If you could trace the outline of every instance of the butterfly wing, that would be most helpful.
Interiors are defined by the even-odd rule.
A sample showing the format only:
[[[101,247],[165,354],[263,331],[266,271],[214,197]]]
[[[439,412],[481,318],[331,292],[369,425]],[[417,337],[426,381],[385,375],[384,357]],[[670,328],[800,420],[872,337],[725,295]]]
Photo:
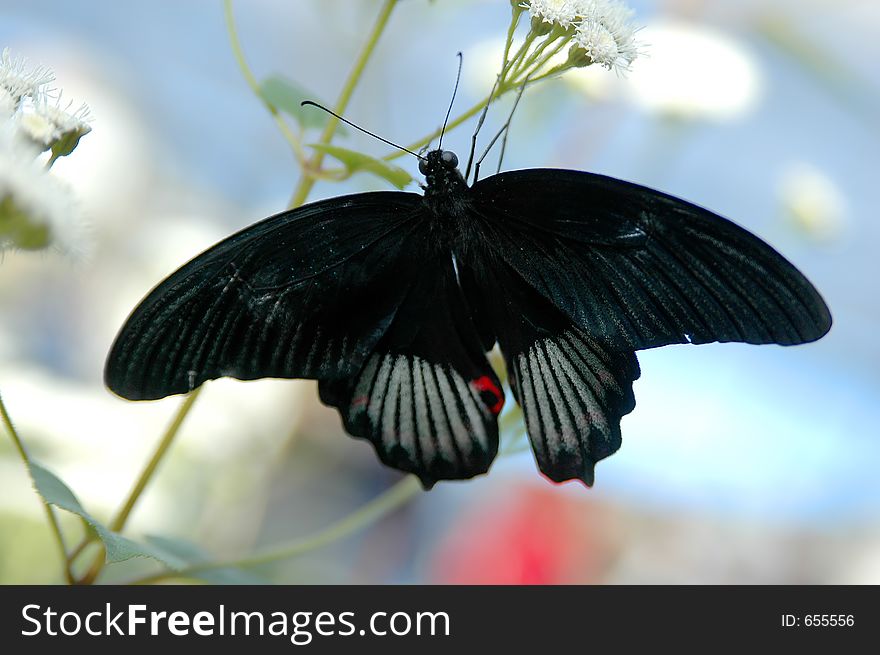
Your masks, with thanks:
[[[500,256],[532,287],[567,315],[577,327],[607,346],[620,349],[641,349],[675,343],[740,342],[791,345],[817,340],[831,328],[830,312],[817,291],[791,263],[753,234],[710,211],[646,187],[595,174],[555,169],[533,169],[501,173],[479,181],[473,187],[475,206],[485,221],[490,241]]]
[[[572,320],[527,283],[505,261],[461,257],[460,277],[464,291],[482,310],[480,315],[495,336],[505,357],[511,390],[523,411],[525,424],[539,468],[550,479],[559,482],[571,479],[579,479],[592,486],[596,462],[614,453],[621,445],[620,419],[636,407],[631,383],[640,376],[635,352],[613,350],[573,324]]]
[[[410,279],[400,273],[410,254],[425,215],[421,196],[412,193],[376,192],[335,198],[287,211],[246,228],[199,255],[153,289],[130,316],[114,342],[105,367],[105,384],[117,394],[129,399],[153,399],[193,390],[205,381],[224,376],[246,379],[266,377],[297,378],[330,378],[355,374],[386,330],[410,288]]]
[[[340,410],[347,432],[372,442],[381,460],[389,466],[416,474],[428,489],[438,480],[470,478],[486,471],[497,453],[498,443],[497,416],[504,403],[501,385],[488,363],[471,310],[457,282],[450,250],[432,249],[432,240],[427,235],[412,252],[407,274],[413,283],[387,330],[359,371],[345,379],[323,380],[318,384],[322,401]]]

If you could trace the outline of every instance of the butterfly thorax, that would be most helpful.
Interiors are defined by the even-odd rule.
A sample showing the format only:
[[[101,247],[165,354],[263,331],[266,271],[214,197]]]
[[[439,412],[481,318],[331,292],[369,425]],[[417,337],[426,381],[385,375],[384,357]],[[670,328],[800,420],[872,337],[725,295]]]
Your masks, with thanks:
[[[438,150],[430,151],[420,163],[419,168],[425,176],[425,183],[423,187],[425,194],[425,201],[432,214],[445,223],[454,222],[457,218],[465,215],[471,203],[471,193],[466,181],[457,167],[458,160],[455,154],[449,151]]]

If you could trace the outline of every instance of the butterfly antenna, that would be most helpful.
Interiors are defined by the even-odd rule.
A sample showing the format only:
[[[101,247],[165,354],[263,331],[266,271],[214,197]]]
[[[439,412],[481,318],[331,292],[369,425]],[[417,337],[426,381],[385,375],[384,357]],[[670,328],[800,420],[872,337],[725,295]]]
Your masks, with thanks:
[[[344,123],[384,143],[414,156],[421,160],[425,160],[425,157],[406,148],[390,141],[364,128],[357,125],[324,106],[316,102],[309,100],[301,101],[301,106],[313,106],[333,116]]]
[[[463,56],[461,52],[457,52],[457,56],[459,60],[458,70],[455,84],[451,100],[442,126],[438,146],[438,150],[442,148],[442,142],[448,122],[452,110],[459,85],[462,70],[463,60]]]
[[[507,135],[515,112],[529,80],[526,78],[521,85],[516,97],[510,113],[505,123],[490,142],[479,159],[476,163],[474,173],[474,184],[479,178],[479,172],[481,164],[488,154],[491,149],[501,136],[504,135],[504,139],[502,142],[502,149],[498,167],[500,171],[501,162],[506,145]]]

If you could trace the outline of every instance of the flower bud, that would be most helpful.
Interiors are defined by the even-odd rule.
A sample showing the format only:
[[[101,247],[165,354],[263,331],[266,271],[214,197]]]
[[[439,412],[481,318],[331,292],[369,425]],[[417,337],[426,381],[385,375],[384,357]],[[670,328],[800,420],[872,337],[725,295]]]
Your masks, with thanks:
[[[91,131],[88,121],[90,117],[88,107],[84,104],[75,112],[68,112],[69,106],[65,109],[60,109],[60,100],[53,105],[49,103],[45,95],[40,95],[35,99],[33,111],[23,113],[19,120],[20,129],[30,140],[42,150],[51,150],[53,159],[70,154],[77,146],[80,138]]]
[[[78,207],[69,188],[47,171],[42,163],[35,158],[38,150],[32,143],[21,136],[14,121],[0,122],[0,251],[10,248],[37,250],[53,246],[63,251],[77,253],[85,250],[85,229],[80,217]]]
[[[586,50],[579,45],[575,44],[568,50],[568,64],[573,67],[580,68],[588,66],[592,64],[593,60],[586,51]]]
[[[538,17],[531,17],[531,33],[537,36],[544,36],[550,33],[553,28],[553,23],[544,21]]]

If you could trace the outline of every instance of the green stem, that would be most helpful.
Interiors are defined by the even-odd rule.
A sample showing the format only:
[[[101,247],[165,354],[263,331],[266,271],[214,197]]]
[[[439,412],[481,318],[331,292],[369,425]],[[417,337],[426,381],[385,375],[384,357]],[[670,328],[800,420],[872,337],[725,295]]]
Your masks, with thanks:
[[[67,556],[69,566],[70,564],[71,566],[76,559],[85,549],[93,540],[92,535],[87,534],[77,545],[75,548],[73,548]]]
[[[342,539],[374,523],[405,503],[422,489],[417,477],[408,476],[359,509],[324,529],[313,534],[259,554],[238,559],[199,564],[176,571],[166,571],[134,580],[131,584],[149,584],[164,580],[191,576],[200,572],[225,568],[236,568],[251,567],[300,556]]]
[[[205,571],[226,568],[240,568],[253,567],[300,556],[345,538],[373,524],[418,494],[421,489],[418,479],[413,476],[408,476],[357,510],[322,530],[315,533],[256,555],[235,559],[202,563],[178,570],[167,570],[133,580],[130,584],[151,584],[171,579],[192,578]],[[518,453],[528,449],[528,444],[520,434],[517,438],[506,440],[499,452],[499,457]],[[502,421],[503,431],[511,428],[522,418],[519,412],[510,412]]]
[[[41,502],[45,510],[50,527],[61,554],[64,576],[68,583],[73,583],[73,575],[70,567],[64,538],[57,518],[52,507],[40,496]],[[30,458],[24,445],[13,423],[1,395],[0,397],[0,417],[7,430],[20,457],[30,476],[31,472]]]
[[[0,416],[2,416],[2,420],[8,431],[21,459],[28,468],[30,467],[30,462],[29,457],[9,415],[1,395],[0,397]]]
[[[183,423],[200,394],[202,387],[198,387],[187,396],[165,432],[151,458],[143,470],[123,506],[109,525],[112,531],[119,532],[124,528],[133,509],[180,430]]]
[[[808,37],[797,30],[793,21],[781,15],[769,13],[757,17],[755,21],[755,30],[784,54],[791,57],[842,103],[845,109],[858,112],[862,118],[868,117],[872,126],[877,127],[876,118],[880,109],[880,99],[872,82],[842,60],[834,49],[827,47],[830,43]]]
[[[355,88],[361,77],[364,69],[372,54],[398,0],[385,0],[375,24],[348,77],[341,91],[334,108],[335,113],[342,115],[345,111]],[[316,150],[310,159],[305,162],[302,176],[289,203],[289,207],[297,207],[304,203],[315,183],[315,177],[311,172],[320,171],[324,157],[324,153]],[[335,118],[331,117],[322,133],[318,143],[324,145],[329,144],[340,122]]]
[[[454,119],[449,121],[446,126],[446,131],[449,132],[454,128],[463,123],[480,112],[491,99],[496,99],[506,92],[510,90],[506,85],[498,88],[491,98],[487,96],[475,104],[464,113]],[[440,135],[442,128],[438,128],[416,141],[406,146],[407,149],[415,151],[429,143]],[[391,161],[407,153],[402,150],[398,150],[382,157],[383,161]]]
[[[506,70],[508,66],[508,59],[514,36],[523,9],[519,7],[513,7],[511,19],[508,29],[504,50],[502,62],[502,71]]]
[[[488,95],[479,101],[462,114],[447,123],[446,130],[448,133],[454,128],[460,125],[477,114],[484,109],[487,103],[499,98],[511,90],[520,86],[516,83],[505,81],[499,85],[491,96]],[[429,143],[440,135],[441,127],[428,134],[416,141],[406,146],[407,149],[415,151]],[[391,161],[407,153],[401,150],[398,150],[390,153],[382,157],[383,161]],[[529,80],[530,84],[536,80]]]
[[[523,43],[514,55],[510,60],[506,68],[506,72],[509,72],[518,66],[536,38],[534,34],[531,31],[526,37]]]
[[[509,50],[509,43],[505,47],[505,59],[497,86],[492,93],[479,101],[462,114],[447,123],[446,130],[448,132],[465,122],[483,110],[488,102],[499,98],[514,88],[518,87],[518,83],[507,79],[508,74],[527,51],[535,37],[530,33],[523,44],[508,62],[507,57]],[[439,127],[428,134],[406,146],[407,150],[416,151],[429,143],[440,135],[443,127]],[[407,154],[402,150],[396,150],[382,157],[386,161],[391,161]],[[513,21],[508,32],[508,38],[512,40],[516,25]]]
[[[535,63],[550,44],[554,43],[561,38],[560,34],[551,33],[527,58],[523,59],[515,66],[511,72],[511,78],[515,79],[523,74],[528,68],[533,67]],[[563,39],[563,44],[566,42]]]
[[[265,100],[261,92],[259,84],[247,63],[238,36],[232,9],[232,0],[224,0],[224,13],[231,49],[242,74],[251,90],[261,101],[273,117],[280,131],[290,145],[297,159],[301,164],[307,159],[299,139],[290,128],[277,108]]]
[[[528,79],[530,85],[535,83],[558,75],[571,68],[570,64],[566,63],[560,64],[556,66],[536,77]]]
[[[153,454],[142,471],[123,505],[108,526],[113,532],[119,532],[123,530],[133,509],[177,436],[184,421],[190,412],[203,387],[199,387],[188,395],[169,425],[159,442]],[[79,584],[91,584],[97,577],[104,565],[104,554],[102,548],[83,577],[79,580]]]
[[[562,40],[548,53],[544,56],[536,60],[530,65],[531,73],[537,72],[544,66],[550,62],[567,44],[566,40]],[[570,68],[570,65],[567,61],[552,68],[553,74]],[[546,73],[530,79],[532,81],[539,79],[543,79],[546,75]],[[518,78],[524,72],[524,70],[517,73],[514,77]]]

